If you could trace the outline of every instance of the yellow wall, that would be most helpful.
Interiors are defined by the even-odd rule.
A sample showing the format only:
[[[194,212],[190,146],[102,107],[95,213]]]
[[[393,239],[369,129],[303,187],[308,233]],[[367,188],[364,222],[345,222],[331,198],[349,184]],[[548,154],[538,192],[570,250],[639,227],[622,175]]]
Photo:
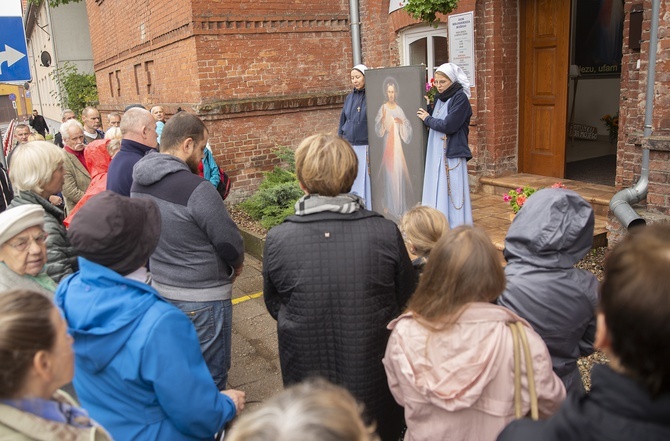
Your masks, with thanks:
[[[29,117],[32,112],[32,102],[31,98],[26,98],[26,92],[23,87],[24,86],[17,85],[0,83],[0,96],[4,95],[8,95],[12,93],[16,94],[17,111],[20,120],[24,116]]]

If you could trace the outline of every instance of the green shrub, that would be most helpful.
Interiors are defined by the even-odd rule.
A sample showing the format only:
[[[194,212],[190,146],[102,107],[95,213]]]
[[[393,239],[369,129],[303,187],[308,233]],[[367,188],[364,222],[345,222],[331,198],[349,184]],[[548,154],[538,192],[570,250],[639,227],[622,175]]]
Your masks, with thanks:
[[[271,171],[266,173],[263,181],[256,192],[248,199],[240,204],[239,208],[246,212],[253,219],[259,221],[264,228],[269,229],[279,224],[287,217],[294,214],[294,206],[298,199],[304,194],[299,185],[295,172],[295,160],[293,150],[288,147],[280,147],[273,152],[286,166],[277,166]]]
[[[445,15],[451,13],[458,5],[458,0],[406,0],[405,2],[404,9],[414,18],[422,21],[436,28],[437,24],[440,20],[436,16],[437,12]]]

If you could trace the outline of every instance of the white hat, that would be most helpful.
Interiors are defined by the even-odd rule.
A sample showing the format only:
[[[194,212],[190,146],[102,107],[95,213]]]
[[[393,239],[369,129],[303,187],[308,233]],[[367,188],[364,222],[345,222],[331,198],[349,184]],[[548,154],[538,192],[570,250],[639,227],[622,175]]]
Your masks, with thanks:
[[[4,212],[0,213],[0,245],[4,244],[10,239],[31,227],[37,226],[44,227],[44,217],[45,211],[42,206],[34,204],[26,204],[5,210]]]
[[[448,77],[453,83],[457,82],[461,84],[464,92],[469,99],[471,97],[470,84],[466,74],[459,66],[453,63],[444,63],[435,70],[438,72],[440,72]]]
[[[365,71],[369,68],[363,64],[358,64],[352,68],[352,70],[356,70],[363,74],[365,77]]]

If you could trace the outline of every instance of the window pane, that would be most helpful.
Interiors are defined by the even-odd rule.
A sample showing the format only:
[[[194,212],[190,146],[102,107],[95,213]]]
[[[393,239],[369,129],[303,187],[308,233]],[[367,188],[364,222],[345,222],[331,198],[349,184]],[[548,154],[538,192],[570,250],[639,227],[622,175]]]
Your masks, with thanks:
[[[448,62],[448,55],[447,38],[434,36],[433,38],[434,56],[434,64],[435,68],[439,67],[440,65]]]
[[[410,65],[427,64],[427,38],[422,38],[413,42],[409,45]]]

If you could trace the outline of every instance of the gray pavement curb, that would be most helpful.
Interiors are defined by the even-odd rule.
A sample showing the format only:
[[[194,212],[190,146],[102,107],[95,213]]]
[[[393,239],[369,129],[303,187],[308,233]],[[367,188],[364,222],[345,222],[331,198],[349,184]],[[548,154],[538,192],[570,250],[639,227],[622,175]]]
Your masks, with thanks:
[[[240,233],[244,239],[245,252],[249,254],[255,258],[261,261],[263,260],[263,252],[265,240],[260,236],[252,232],[239,228]]]

